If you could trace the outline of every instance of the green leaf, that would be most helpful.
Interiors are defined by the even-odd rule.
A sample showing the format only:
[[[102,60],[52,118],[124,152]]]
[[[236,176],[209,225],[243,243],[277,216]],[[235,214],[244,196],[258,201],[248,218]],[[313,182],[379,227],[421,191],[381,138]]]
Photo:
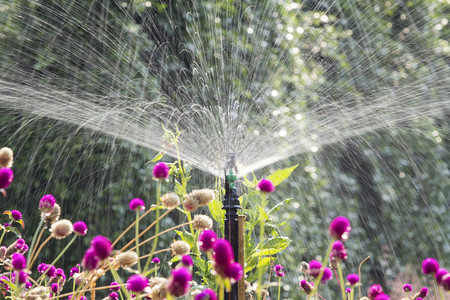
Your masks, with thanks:
[[[291,241],[288,237],[275,237],[277,238],[272,238],[267,241],[264,240],[263,243],[264,243],[260,251],[257,251],[251,255],[251,257],[255,257],[275,254],[287,248],[289,245]]]
[[[292,199],[293,198],[288,198],[274,206],[275,207],[272,207],[268,213],[268,215],[272,215],[271,214],[276,212],[291,201]]]
[[[269,266],[273,259],[272,257],[267,257],[260,259],[257,265],[258,270],[260,268],[265,268]]]
[[[268,216],[265,211],[263,207],[259,206],[258,209],[259,215],[258,220],[261,221],[270,219],[268,217]]]
[[[191,233],[188,232],[175,230],[176,233],[180,236],[182,240],[189,244],[192,250],[196,245],[195,244],[195,240],[191,234]]]
[[[276,171],[267,177],[266,179],[270,180],[275,186],[279,185],[282,182],[289,177],[292,172],[298,167],[298,164],[292,167],[279,170]]]
[[[8,226],[7,229],[8,229],[14,233],[18,238],[21,238],[22,237],[20,232],[18,228],[10,226]]]
[[[218,199],[216,199],[214,200],[209,202],[208,205],[209,210],[212,217],[215,221],[219,224],[221,232],[223,233],[223,225],[225,217],[225,210],[222,209],[223,205]]]
[[[151,161],[151,162],[155,162],[161,160],[163,158],[164,154],[163,152],[159,152]]]

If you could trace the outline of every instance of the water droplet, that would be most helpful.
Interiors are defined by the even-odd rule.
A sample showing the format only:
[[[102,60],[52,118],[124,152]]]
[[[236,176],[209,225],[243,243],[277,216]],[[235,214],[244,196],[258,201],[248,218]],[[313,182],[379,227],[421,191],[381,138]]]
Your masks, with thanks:
[[[287,133],[285,129],[281,129],[283,130],[280,130],[279,135],[281,137],[283,137],[287,135]]]
[[[274,97],[278,97],[279,93],[277,90],[272,90],[271,92],[271,96]]]
[[[254,33],[254,29],[250,27],[248,28],[247,29],[247,33],[249,34],[253,34]]]
[[[435,138],[436,142],[438,143],[442,142],[442,138],[438,136],[438,137]]]
[[[406,175],[402,172],[400,172],[398,176],[401,178],[404,178],[405,176]]]
[[[300,34],[304,33],[304,29],[301,27],[297,27],[296,30],[296,32]]]
[[[303,116],[300,114],[296,114],[295,116],[296,120],[302,120]]]
[[[439,134],[440,133],[436,130],[435,129],[432,133],[433,136],[438,136]]]
[[[316,152],[318,151],[318,147],[316,146],[312,146],[311,149],[311,151],[315,153]]]
[[[145,4],[146,7],[151,7],[152,5],[153,4],[149,1],[145,2]]]

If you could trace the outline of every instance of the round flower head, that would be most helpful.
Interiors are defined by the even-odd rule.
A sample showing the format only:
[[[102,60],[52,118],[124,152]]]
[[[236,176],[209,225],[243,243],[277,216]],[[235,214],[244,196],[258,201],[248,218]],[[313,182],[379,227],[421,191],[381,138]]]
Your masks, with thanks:
[[[183,241],[176,241],[171,244],[172,254],[175,255],[181,256],[186,255],[190,252],[190,248],[189,244]]]
[[[197,190],[193,190],[190,194],[185,195],[185,199],[183,203],[186,210],[192,212],[196,210],[200,207],[206,205],[215,198],[215,193],[213,190],[207,189],[201,189]]]
[[[322,265],[319,261],[315,260],[312,260],[309,264],[309,275],[315,278],[319,276],[322,266]]]
[[[14,253],[12,256],[12,266],[13,266],[15,270],[21,270],[26,269],[27,265],[26,257],[19,253]]]
[[[279,272],[279,271],[283,270],[283,266],[279,264],[278,264],[274,266],[274,270],[275,272]]]
[[[152,172],[153,177],[156,179],[162,180],[168,178],[169,174],[169,168],[164,162],[160,162],[156,164],[153,169]]]
[[[51,213],[51,212],[53,208],[56,203],[56,201],[53,195],[49,194],[47,194],[42,197],[39,202],[39,209],[41,213]]]
[[[349,274],[347,277],[347,279],[350,284],[350,285],[354,285],[359,282],[359,276],[356,274]]]
[[[147,286],[148,288],[148,279],[144,276],[137,274],[138,275],[134,275],[130,276],[126,283],[126,288],[130,291],[137,293],[142,292]]]
[[[424,298],[428,295],[428,288],[426,287],[422,287],[418,295],[419,297]]]
[[[329,229],[329,233],[334,239],[339,240],[347,240],[349,234],[351,230],[350,223],[350,221],[346,218],[342,216],[337,216],[330,224]]]
[[[412,290],[412,286],[409,284],[405,284],[403,287],[403,291],[407,293],[411,292]]]
[[[299,284],[303,291],[308,295],[312,292],[313,288],[313,285],[309,283],[305,280],[301,280]]]
[[[331,270],[332,269],[326,268],[324,268],[323,275],[321,281],[323,283],[325,283],[333,278],[333,274]]]
[[[182,256],[181,260],[181,264],[186,267],[192,267],[194,265],[192,257],[189,255],[185,255],[183,256]]]
[[[12,182],[14,178],[14,174],[12,170],[8,168],[0,168],[0,189],[6,189]]]
[[[175,193],[169,193],[164,195],[160,198],[162,205],[166,208],[173,208],[179,205],[180,204],[180,200],[179,196]]]
[[[16,210],[12,210],[11,213],[11,217],[14,221],[18,221],[22,219],[22,215],[20,211]]]
[[[80,272],[79,268],[78,267],[74,267],[70,269],[69,276],[71,277],[75,276],[73,275],[76,274]]]
[[[44,263],[42,263],[38,265],[37,270],[38,272],[42,274],[45,273],[45,272],[48,268],[50,266]]]
[[[439,268],[439,264],[437,260],[433,258],[427,258],[423,261],[422,266],[422,270],[424,274],[436,273],[437,272]]]
[[[117,293],[115,292],[111,292],[109,295],[109,299],[112,300],[118,300],[119,297]]]
[[[330,258],[335,259],[337,259],[346,260],[348,257],[347,251],[343,243],[339,240],[338,240],[334,242],[332,246],[332,250],[330,254]]]
[[[195,298],[195,300],[217,300],[217,297],[214,291],[210,289],[206,289],[201,292],[201,293],[196,295]]]
[[[211,218],[205,215],[200,215],[198,214],[194,216],[193,224],[193,228],[196,230],[201,231],[207,229],[211,229],[213,225],[213,222]]]
[[[8,147],[4,147],[0,149],[0,167],[2,167],[11,168],[13,163],[13,150]]]
[[[381,294],[377,295],[374,299],[375,300],[389,300],[391,299],[389,295],[385,294]]]
[[[52,265],[48,265],[48,270],[47,268],[46,275],[49,277],[54,277],[56,274],[56,267]]]
[[[56,222],[52,224],[50,229],[52,237],[56,239],[62,239],[70,235],[73,231],[73,227],[72,223],[68,220],[64,219]]]
[[[242,278],[244,274],[243,268],[242,267],[239,263],[235,262],[234,262],[227,265],[225,271],[225,275],[230,279],[232,283],[236,282]]]
[[[88,230],[86,223],[82,221],[79,221],[73,224],[73,229],[75,233],[75,234],[80,235],[86,235]]]
[[[0,290],[2,289],[6,291],[8,291],[10,286],[6,283],[11,281],[10,280],[9,277],[5,276],[0,276]]]
[[[445,269],[441,268],[437,270],[435,274],[436,282],[437,280],[438,284],[441,284],[442,278],[444,275],[448,274],[448,271]]]
[[[58,221],[61,213],[61,207],[58,205],[60,204],[55,203],[50,213],[44,214],[44,219],[45,223],[50,224],[54,223],[54,222]]]
[[[157,257],[156,257],[152,259],[152,263],[157,264],[161,263],[160,262],[160,259]]]
[[[282,271],[278,271],[280,272],[276,272],[275,275],[276,277],[280,278],[285,277],[285,273]]]
[[[257,186],[259,190],[265,193],[270,193],[275,191],[275,187],[271,181],[266,179],[262,179],[258,184]]]
[[[100,260],[98,256],[97,256],[95,251],[91,246],[85,253],[82,262],[82,266],[87,270],[93,270],[97,268],[99,264]]]
[[[119,291],[120,289],[120,287],[119,283],[114,281],[115,282],[113,282],[109,285],[111,286],[110,291]]]
[[[112,250],[112,246],[111,242],[105,237],[103,236],[97,236],[92,239],[91,244],[92,247],[95,253],[98,257],[100,260],[107,258],[111,253],[113,249]]]
[[[215,243],[213,248],[214,252],[214,256],[213,256],[215,264],[218,265],[222,266],[226,266],[231,263],[234,259],[234,255],[233,250],[229,241],[224,239],[217,239]]]
[[[27,290],[31,288],[33,284],[29,281],[28,280],[25,284],[25,289],[27,289]]]
[[[143,200],[139,198],[135,198],[131,200],[129,204],[129,208],[134,211],[139,210],[143,211],[144,209],[145,211],[145,204]]]
[[[381,286],[382,285],[376,284],[371,286],[370,286],[368,290],[368,296],[370,299],[374,299],[377,296],[381,294],[383,294],[383,290]]]
[[[27,280],[28,276],[28,273],[24,271],[14,271],[12,274],[11,278],[11,282],[16,282],[16,277],[17,279],[19,284],[25,284]]]
[[[59,290],[59,286],[58,283],[54,283],[51,285],[51,289],[52,293],[57,294]]]
[[[180,297],[185,295],[188,291],[190,287],[190,281],[192,280],[192,276],[189,270],[183,267],[180,268],[172,270],[171,276],[168,283],[167,288],[168,292],[173,296],[176,297]]]
[[[3,259],[5,256],[7,251],[7,247],[5,246],[1,246],[0,249],[0,259]]]
[[[138,256],[136,252],[134,251],[127,251],[117,255],[115,259],[119,266],[123,268],[130,267],[138,263]]]
[[[450,273],[448,273],[444,275],[441,280],[441,285],[445,291],[450,291]]]
[[[215,232],[211,230],[205,230],[201,232],[198,239],[198,245],[200,249],[201,250],[206,252],[212,249],[217,239],[217,236]]]

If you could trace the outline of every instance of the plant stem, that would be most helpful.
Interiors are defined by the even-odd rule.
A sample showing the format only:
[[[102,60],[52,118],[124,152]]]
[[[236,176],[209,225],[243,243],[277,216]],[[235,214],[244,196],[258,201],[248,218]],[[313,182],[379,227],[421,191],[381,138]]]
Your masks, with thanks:
[[[328,262],[329,257],[332,249],[332,246],[335,240],[333,238],[330,243],[327,250],[326,254],[323,260],[322,265],[323,266],[320,271],[319,275],[316,279],[314,283],[314,288],[316,292],[316,294],[318,293],[318,289],[320,285],[324,272],[324,268],[325,268]]]
[[[4,230],[3,231],[3,232],[0,238],[0,246],[6,233],[6,229]]]
[[[150,264],[153,254],[155,251],[157,247],[158,238],[159,232],[159,219],[160,213],[159,209],[161,193],[161,180],[158,180],[157,184],[156,201],[156,207],[157,205],[156,212],[156,221],[155,232],[154,237],[155,237],[150,255],[148,258],[144,268],[144,273],[145,273]],[[139,258],[139,253],[138,256]]]
[[[52,239],[52,238],[51,234],[40,246],[33,257],[33,258],[29,265],[28,269],[30,269],[30,271],[35,261],[43,247]]]
[[[219,300],[224,300],[224,284],[221,278],[219,286]]]
[[[141,246],[154,239],[158,236],[160,236],[166,233],[189,224],[189,222],[185,222],[187,223],[180,224],[170,228],[158,233],[155,237],[155,235],[139,243],[139,246]],[[130,251],[135,249],[136,247],[136,246],[129,249]]]
[[[437,292],[435,291],[439,291],[439,293],[441,300],[445,300],[444,294],[443,293],[437,282],[437,280],[435,276],[433,274],[432,278],[433,276],[433,282],[435,294],[435,298],[437,299]]]
[[[358,273],[360,280],[359,278],[359,282],[362,282],[361,277],[362,279],[361,274],[361,267],[364,262],[369,259],[370,259],[370,256],[367,257],[362,261],[361,262],[359,265],[358,269]],[[361,297],[361,285],[359,285],[358,289],[359,295],[359,300]]]
[[[136,251],[138,258],[139,256],[139,211],[141,210],[137,209],[136,210],[136,216],[135,233]],[[138,264],[138,270],[140,274],[141,272],[141,265],[139,260],[138,259],[137,266]]]
[[[51,265],[55,265],[56,263],[62,256],[70,247],[73,244],[77,237],[77,235],[74,235],[70,242],[66,245],[66,246],[53,261],[51,264]]]
[[[41,217],[41,219],[35,232],[33,236],[32,242],[30,247],[28,251],[27,260],[28,261],[30,260],[32,252],[33,252],[36,241],[38,234],[41,230],[44,224],[44,218]],[[1,239],[0,242],[1,244]]]
[[[120,286],[122,292],[125,294],[126,298],[127,299],[131,299],[131,297],[125,287],[125,286],[122,281],[120,277],[117,273],[115,269],[110,265],[109,264],[109,268],[112,275],[116,282],[118,282]]]
[[[259,251],[263,250],[262,249],[264,237],[264,221],[262,213],[259,217],[260,219],[259,224],[260,222],[260,227],[259,246]],[[258,277],[257,296],[257,300],[261,300],[262,296],[262,286],[261,288],[262,282],[262,268],[258,268]],[[266,193],[262,193],[261,209],[263,212],[266,202],[266,198],[267,194]],[[258,258],[258,263],[259,263],[261,259],[261,255],[259,255]]]
[[[30,251],[32,249],[29,249],[28,253],[30,253],[31,252],[31,255],[28,256],[30,256],[28,260],[27,258],[28,263],[34,256],[36,251],[36,247],[39,243],[42,236],[45,230],[45,228],[42,228],[37,239],[33,248],[32,252]]]
[[[281,290],[281,277],[279,277],[278,286],[278,300],[280,300]]]
[[[342,298],[344,300],[346,300],[345,293],[344,279],[342,270],[341,263],[340,259],[338,259],[337,265],[339,277],[339,279],[342,284],[340,285]]]

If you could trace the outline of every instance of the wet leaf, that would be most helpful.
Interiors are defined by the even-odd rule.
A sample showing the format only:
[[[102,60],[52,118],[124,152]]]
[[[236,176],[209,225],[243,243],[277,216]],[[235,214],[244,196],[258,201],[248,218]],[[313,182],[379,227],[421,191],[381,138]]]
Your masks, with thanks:
[[[266,179],[270,180],[275,186],[279,185],[281,183],[290,176],[293,171],[298,167],[298,164],[292,167],[279,170],[276,171],[267,177]]]

